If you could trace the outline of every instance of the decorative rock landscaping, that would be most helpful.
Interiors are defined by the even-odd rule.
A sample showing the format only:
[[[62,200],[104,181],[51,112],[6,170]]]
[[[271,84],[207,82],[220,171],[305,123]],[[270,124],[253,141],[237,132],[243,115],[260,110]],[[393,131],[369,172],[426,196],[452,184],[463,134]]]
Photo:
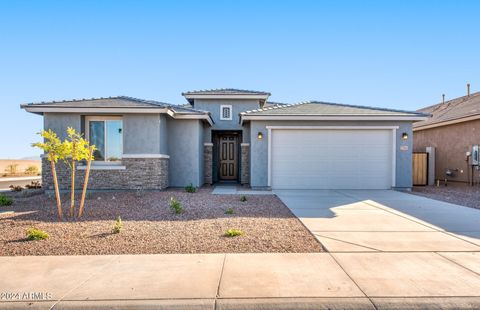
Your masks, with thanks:
[[[273,195],[255,195],[247,196],[247,201],[242,202],[239,195],[211,195],[211,189],[204,188],[195,193],[186,193],[184,189],[161,191],[133,191],[101,192],[89,194],[86,204],[86,212],[82,220],[66,218],[63,222],[59,222],[55,213],[56,204],[54,199],[43,195],[28,197],[16,197],[13,205],[8,208],[16,213],[0,215],[0,255],[77,255],[122,254],[185,253],[230,253],[275,252],[322,252],[322,246],[278,198]],[[47,240],[27,241],[26,230],[32,227],[45,231],[49,236]],[[170,209],[170,197],[175,197],[180,203],[184,212],[177,214]],[[244,234],[234,238],[224,237],[225,231],[231,229],[240,229]],[[123,225],[121,232],[116,234],[112,233],[116,219],[120,215]],[[67,215],[68,201],[66,193],[62,200],[64,204],[64,211]],[[230,207],[234,210],[234,214],[225,214]]]

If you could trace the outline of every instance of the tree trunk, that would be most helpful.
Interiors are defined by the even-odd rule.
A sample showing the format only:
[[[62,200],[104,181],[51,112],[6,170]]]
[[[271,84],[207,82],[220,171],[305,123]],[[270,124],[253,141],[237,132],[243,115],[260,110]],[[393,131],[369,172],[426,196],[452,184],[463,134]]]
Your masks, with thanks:
[[[70,213],[70,217],[74,217],[74,209],[75,199],[74,195],[75,191],[75,161],[72,156],[72,163],[71,167],[72,171],[71,176],[71,198]]]
[[[58,215],[59,220],[62,220],[63,216],[62,205],[61,207],[61,202],[58,185],[57,176],[56,172],[55,161],[53,160],[51,160],[51,164],[52,172],[54,183],[56,199],[57,203]]]
[[[84,183],[79,211],[78,217],[82,217],[83,213],[84,207],[85,198],[88,184],[89,176],[90,169],[93,152],[94,148],[92,147],[90,147],[89,157],[88,159],[87,166]]]

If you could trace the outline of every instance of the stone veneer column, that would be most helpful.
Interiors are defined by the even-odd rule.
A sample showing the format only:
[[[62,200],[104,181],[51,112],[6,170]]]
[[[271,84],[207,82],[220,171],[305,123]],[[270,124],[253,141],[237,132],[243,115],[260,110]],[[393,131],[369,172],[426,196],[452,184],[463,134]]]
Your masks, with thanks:
[[[204,183],[212,186],[213,182],[213,143],[204,143]]]
[[[249,184],[249,176],[250,178],[249,171],[250,167],[249,158],[249,154],[250,144],[248,143],[241,143],[241,161],[240,182],[242,185],[245,184]]]

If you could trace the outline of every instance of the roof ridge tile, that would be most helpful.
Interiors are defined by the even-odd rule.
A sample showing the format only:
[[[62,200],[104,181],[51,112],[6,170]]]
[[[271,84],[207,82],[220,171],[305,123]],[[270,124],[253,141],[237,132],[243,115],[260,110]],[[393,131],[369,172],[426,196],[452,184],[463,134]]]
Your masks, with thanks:
[[[271,93],[263,91],[259,91],[243,89],[235,88],[214,88],[210,89],[202,89],[183,92],[182,93],[183,96],[188,95],[205,93],[203,94],[209,94],[217,92],[234,92],[250,94],[254,94],[271,95]]]

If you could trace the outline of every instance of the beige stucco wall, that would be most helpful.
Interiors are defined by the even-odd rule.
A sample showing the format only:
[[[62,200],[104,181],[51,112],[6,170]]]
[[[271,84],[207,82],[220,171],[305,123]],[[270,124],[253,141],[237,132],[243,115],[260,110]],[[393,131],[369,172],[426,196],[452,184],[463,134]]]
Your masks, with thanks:
[[[459,170],[451,180],[464,182],[468,182],[468,171],[469,167],[466,158],[466,152],[471,150],[471,145],[480,144],[480,120],[476,120],[447,126],[433,128],[420,131],[414,131],[414,152],[424,152],[426,147],[431,146],[436,147],[436,155],[435,162],[436,166],[435,173],[435,179],[445,179],[445,170],[455,168]],[[477,181],[479,177],[479,172],[475,170],[474,175]]]

